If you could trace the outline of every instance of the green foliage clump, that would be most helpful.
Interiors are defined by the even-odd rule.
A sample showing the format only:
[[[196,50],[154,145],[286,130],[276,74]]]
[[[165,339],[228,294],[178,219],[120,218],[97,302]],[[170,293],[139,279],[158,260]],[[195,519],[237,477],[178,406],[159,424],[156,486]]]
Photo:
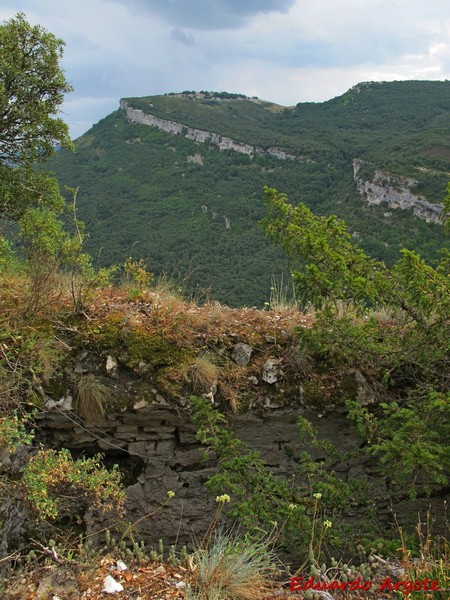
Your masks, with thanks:
[[[258,452],[249,450],[246,445],[233,434],[226,426],[227,421],[225,417],[215,409],[205,400],[191,396],[192,416],[197,428],[197,439],[218,455],[220,467],[218,472],[209,479],[206,485],[214,493],[219,494],[226,491],[234,500],[230,512],[231,516],[240,520],[245,527],[256,530],[263,526],[267,527],[272,522],[283,520],[289,516],[288,505],[294,501],[291,491],[286,483],[278,480],[273,474],[268,471]]]
[[[77,460],[73,460],[68,449],[63,449],[59,451],[40,449],[37,454],[32,457],[25,468],[23,482],[27,499],[41,521],[47,519],[54,520],[59,517],[66,516],[74,517],[79,514],[80,509],[94,508],[99,510],[107,517],[116,517],[122,515],[124,508],[125,495],[120,483],[120,474],[116,465],[112,471],[107,471],[101,464],[101,459],[100,455],[90,458],[83,457]]]
[[[401,404],[394,402],[380,404],[381,413],[374,414],[356,402],[348,402],[349,414],[356,424],[358,432],[368,441],[367,453],[377,458],[384,467],[391,486],[403,489],[411,496],[416,496],[419,487],[430,493],[435,485],[448,485],[450,469],[450,446],[447,442],[450,438],[450,394],[429,392]]]
[[[73,89],[66,81],[59,62],[62,57],[64,42],[39,26],[31,26],[25,19],[24,14],[20,13],[0,26],[0,79],[2,83],[0,90],[0,114],[2,125],[0,137],[0,214],[17,221],[27,207],[49,207],[58,202],[53,178],[43,173],[36,173],[31,167],[34,163],[45,161],[55,153],[55,146],[71,147],[68,128],[62,119],[56,116],[65,94]]]
[[[33,430],[29,431],[27,430],[26,425],[27,419],[20,417],[15,411],[10,417],[0,417],[0,448],[12,455],[20,445],[27,445],[31,443],[34,434]]]
[[[130,257],[124,262],[124,272],[126,277],[134,283],[138,285],[138,289],[141,291],[149,287],[153,279],[153,275],[148,272],[144,261],[142,258],[138,260],[134,260]]]
[[[219,470],[207,480],[206,487],[214,494],[218,494],[216,501],[231,500],[228,515],[241,524],[250,539],[261,539],[261,532],[279,535],[278,543],[300,558],[306,558],[313,548],[316,558],[321,557],[323,537],[332,535],[335,545],[346,546],[347,540],[339,535],[339,526],[337,520],[331,534],[326,515],[333,513],[336,521],[340,513],[354,504],[356,489],[338,478],[332,473],[326,474],[323,464],[315,462],[308,452],[300,457],[298,480],[300,484],[294,485],[275,476],[266,465],[258,452],[251,450],[228,429],[226,417],[212,407],[207,400],[191,397],[192,417],[197,429],[197,439],[205,445],[207,453],[217,457]],[[302,422],[303,435],[312,436],[313,442],[320,445],[313,430],[307,422]]]
[[[266,199],[270,212],[263,222],[266,233],[283,247],[296,262],[297,269],[294,273],[298,297],[317,308],[312,328],[299,330],[300,345],[319,371],[331,378],[335,396],[329,402],[348,399],[349,415],[368,442],[364,451],[378,459],[377,466],[391,484],[391,493],[416,495],[419,489],[429,493],[432,485],[446,485],[450,472],[448,446],[450,432],[448,428],[450,355],[448,345],[450,337],[450,289],[448,252],[444,251],[438,265],[430,266],[413,251],[403,249],[401,258],[391,269],[371,258],[353,244],[344,224],[333,217],[316,217],[305,205],[292,206],[285,195],[266,187]],[[352,390],[343,383],[352,379],[358,384]],[[361,387],[368,392],[368,398],[357,397]],[[364,408],[360,401],[371,404]]]

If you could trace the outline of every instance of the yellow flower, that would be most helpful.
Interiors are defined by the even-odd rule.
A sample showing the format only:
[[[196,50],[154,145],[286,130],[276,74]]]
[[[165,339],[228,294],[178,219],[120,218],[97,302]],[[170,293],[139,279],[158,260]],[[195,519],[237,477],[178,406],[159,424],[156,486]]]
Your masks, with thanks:
[[[328,520],[325,520],[323,524],[326,529],[331,528],[332,526],[332,522]]]
[[[171,490],[170,489],[167,493],[167,495],[169,498],[173,498],[175,496],[175,492]]]
[[[320,493],[315,493],[314,492],[313,497],[316,499],[320,500],[322,496],[322,494]]]
[[[229,503],[230,501],[231,500],[229,495],[228,494],[224,494],[220,496],[217,496],[216,498],[216,502],[219,503]]]
[[[297,507],[297,505],[293,503],[291,503],[290,505],[289,503],[288,509],[292,511],[296,509]]]

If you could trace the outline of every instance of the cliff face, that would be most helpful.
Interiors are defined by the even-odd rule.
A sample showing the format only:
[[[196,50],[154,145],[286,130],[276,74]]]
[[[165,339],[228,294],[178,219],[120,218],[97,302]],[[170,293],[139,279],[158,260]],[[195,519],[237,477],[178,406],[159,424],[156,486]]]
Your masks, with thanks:
[[[402,209],[412,211],[414,215],[428,222],[440,223],[441,204],[434,204],[430,203],[423,197],[416,195],[411,191],[418,182],[413,179],[399,176],[395,176],[382,170],[376,170],[372,180],[367,180],[361,174],[361,168],[368,163],[359,159],[354,159],[353,163],[354,173],[354,179],[356,183],[357,190],[361,197],[366,201],[369,206],[385,203],[392,209]]]
[[[102,452],[118,465],[127,483],[127,512],[131,521],[158,510],[167,497],[167,492],[172,489],[176,496],[158,515],[142,522],[139,527],[141,536],[146,542],[156,545],[161,538],[168,543],[190,543],[193,531],[198,538],[205,532],[216,510],[214,499],[210,497],[203,483],[218,470],[214,457],[205,462],[202,450],[195,437],[195,429],[187,409],[181,409],[159,396],[159,400],[138,405],[123,412],[111,414],[95,427],[86,426],[69,411],[53,407],[40,420],[40,440],[46,445],[69,448],[74,454]],[[300,415],[310,419],[314,425],[320,428],[321,435],[332,441],[343,456],[349,456],[352,449],[362,443],[356,433],[351,431],[346,417],[338,412],[320,418],[318,412],[298,404],[292,406],[244,412],[230,419],[230,428],[254,450],[258,450],[271,470],[279,476],[290,480],[298,473],[298,455],[309,448],[301,444],[297,420]],[[344,480],[351,478],[366,479],[371,469],[363,470],[355,460],[343,459],[334,465],[334,471],[338,471]],[[320,460],[325,458],[324,451],[316,451],[313,458]]]
[[[177,122],[160,118],[142,111],[142,110],[130,107],[126,101],[122,99],[120,102],[120,108],[125,111],[128,120],[132,123],[137,123],[152,126],[167,133],[184,136],[188,139],[201,143],[210,143],[218,146],[220,150],[230,150],[250,156],[261,155],[267,155],[272,156],[280,160],[293,160],[300,157],[288,153],[282,149],[278,148],[269,148],[265,150],[262,148],[239,142],[227,137],[221,136],[215,133],[199,129],[188,127]]]
[[[372,179],[367,181],[361,173],[361,166],[369,164],[359,159],[353,159],[354,179],[357,191],[369,206],[378,205],[385,203],[392,209],[411,210],[413,214],[427,222],[439,223],[442,205],[429,203],[424,197],[413,194],[412,189],[418,182],[411,178],[396,176],[381,170],[376,170]],[[129,122],[151,126],[170,134],[179,135],[199,143],[209,143],[215,145],[221,150],[231,150],[251,157],[267,155],[280,160],[305,160],[304,156],[297,156],[282,149],[273,147],[266,149],[237,141],[227,137],[208,131],[190,127],[174,121],[160,118],[136,108],[130,107],[123,98],[120,102],[120,107],[125,113]]]

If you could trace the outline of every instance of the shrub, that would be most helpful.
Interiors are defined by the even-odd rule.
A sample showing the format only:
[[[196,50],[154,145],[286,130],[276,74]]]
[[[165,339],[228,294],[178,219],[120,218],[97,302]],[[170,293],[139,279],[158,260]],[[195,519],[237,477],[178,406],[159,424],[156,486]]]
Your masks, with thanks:
[[[101,464],[101,456],[97,455],[91,458],[84,457],[77,460],[73,460],[68,449],[57,451],[50,449],[40,449],[36,455],[31,458],[24,471],[24,477],[25,495],[40,521],[47,519],[53,520],[64,515],[72,517],[79,515],[80,509],[94,508],[100,511],[106,516],[113,517],[120,516],[124,511],[125,494],[120,482],[120,474],[116,465],[112,471],[107,471]]]

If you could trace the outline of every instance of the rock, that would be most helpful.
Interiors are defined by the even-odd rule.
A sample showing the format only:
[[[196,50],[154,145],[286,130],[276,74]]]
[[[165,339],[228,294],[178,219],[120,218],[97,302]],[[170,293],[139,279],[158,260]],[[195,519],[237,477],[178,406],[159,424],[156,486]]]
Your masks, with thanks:
[[[276,401],[269,398],[265,400],[264,407],[266,408],[275,409],[280,408],[283,406],[282,403]]]
[[[102,591],[105,593],[112,594],[123,591],[124,590],[123,585],[118,582],[110,575],[109,575],[105,577],[104,582],[104,586]]]
[[[156,397],[156,402],[161,406],[170,406],[170,404],[161,394],[157,394]]]
[[[267,383],[272,384],[278,381],[282,378],[283,374],[281,370],[279,365],[279,361],[275,359],[268,359],[264,365],[262,375],[262,380]]]
[[[359,371],[355,371],[355,378],[357,385],[357,392],[356,399],[362,406],[366,406],[374,403],[376,398],[373,390],[364,377]]]
[[[249,377],[248,378],[248,382],[254,385],[258,385],[258,380],[256,376],[251,376]]]
[[[109,374],[117,368],[118,363],[116,359],[109,355],[108,355],[106,360],[106,364],[105,367],[108,374]]]
[[[418,181],[413,179],[393,174],[377,169],[371,181],[367,181],[361,176],[360,172],[361,166],[371,164],[359,159],[354,159],[353,163],[354,169],[354,179],[356,183],[357,190],[362,198],[364,198],[368,206],[387,203],[389,209],[404,209],[411,210],[413,214],[425,221],[439,223],[441,213],[443,209],[442,205],[429,203],[425,197],[415,194],[410,190],[417,185]]]
[[[59,402],[59,406],[61,410],[68,411],[72,411],[73,407],[73,399],[71,395],[67,393],[67,396],[61,398]]]
[[[71,411],[73,407],[73,397],[69,394],[66,396],[64,396],[57,401],[55,401],[50,398],[47,399],[44,406],[50,410],[56,407],[58,407],[60,410]]]
[[[275,336],[267,335],[268,334],[264,335],[264,340],[265,338],[266,343],[276,343],[276,338]]]
[[[232,357],[236,364],[243,366],[249,364],[252,352],[252,348],[247,344],[241,342],[237,342],[234,346]]]
[[[124,571],[128,569],[127,565],[121,560],[118,560],[116,564],[118,572],[119,571]]]
[[[133,409],[137,411],[138,410],[140,410],[148,406],[148,402],[147,402],[144,400],[139,400],[133,404]]]

